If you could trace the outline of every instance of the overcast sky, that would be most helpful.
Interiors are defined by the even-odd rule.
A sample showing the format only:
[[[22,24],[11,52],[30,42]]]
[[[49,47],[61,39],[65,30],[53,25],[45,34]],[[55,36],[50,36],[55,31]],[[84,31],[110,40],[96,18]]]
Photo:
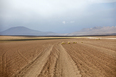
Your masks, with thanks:
[[[68,33],[78,31],[84,28],[88,28],[98,26],[116,26],[116,0],[0,0],[0,31],[7,29],[11,27],[22,26],[30,28],[35,30],[44,31],[49,31],[59,33]]]

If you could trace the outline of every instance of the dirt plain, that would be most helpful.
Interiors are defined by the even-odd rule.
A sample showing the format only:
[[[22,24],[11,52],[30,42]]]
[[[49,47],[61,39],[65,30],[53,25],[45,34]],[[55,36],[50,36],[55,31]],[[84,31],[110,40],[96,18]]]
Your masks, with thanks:
[[[91,39],[87,37],[77,38],[78,37],[65,39],[57,39],[35,40],[18,40],[12,41],[14,40],[8,41],[0,41],[0,77],[116,77],[116,39],[108,39],[111,38],[116,38],[116,36],[102,37],[104,36],[100,37],[96,37],[94,38],[92,37]],[[21,37],[17,37],[18,39]]]

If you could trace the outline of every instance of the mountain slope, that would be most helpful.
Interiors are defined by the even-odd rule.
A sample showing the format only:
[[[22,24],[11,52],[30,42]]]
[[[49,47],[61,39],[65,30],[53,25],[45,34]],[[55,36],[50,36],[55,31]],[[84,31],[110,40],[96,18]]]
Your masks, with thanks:
[[[67,35],[116,35],[116,26],[110,26],[112,27],[108,26],[104,26],[106,27],[99,27],[87,28],[83,29],[80,31],[74,32]]]
[[[6,30],[0,33],[0,35],[32,35],[37,36],[42,35],[40,36],[49,35],[54,35],[56,33],[50,32],[43,32],[35,30],[30,29],[25,27],[19,26],[17,27],[13,27]]]
[[[25,27],[19,26],[17,27],[13,27],[1,32],[0,31],[0,35],[20,35],[35,36],[71,36],[86,35],[116,35],[116,26],[112,26],[98,27],[89,28],[85,28],[79,31],[67,34],[58,34],[51,32],[43,32],[35,30],[30,29]]]

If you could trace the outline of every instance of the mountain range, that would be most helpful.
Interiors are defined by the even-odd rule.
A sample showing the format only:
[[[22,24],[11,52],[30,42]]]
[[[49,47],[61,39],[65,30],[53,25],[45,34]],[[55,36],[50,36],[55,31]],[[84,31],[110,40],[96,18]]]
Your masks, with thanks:
[[[1,32],[0,31],[0,35],[21,35],[34,36],[42,36],[51,35],[55,35],[57,33],[49,32],[44,32],[30,29],[22,26],[17,26],[19,27],[13,27]]]
[[[22,26],[17,26],[19,27],[12,27],[4,31],[0,32],[0,35],[15,35],[30,36],[74,36],[89,35],[116,35],[116,26],[111,26],[97,27],[89,28],[85,28],[79,31],[71,33],[63,34],[59,34],[52,32],[44,32],[30,29]]]
[[[67,35],[116,35],[116,26],[106,26],[102,27],[97,27],[89,28],[85,28],[81,30],[76,32],[70,33]]]

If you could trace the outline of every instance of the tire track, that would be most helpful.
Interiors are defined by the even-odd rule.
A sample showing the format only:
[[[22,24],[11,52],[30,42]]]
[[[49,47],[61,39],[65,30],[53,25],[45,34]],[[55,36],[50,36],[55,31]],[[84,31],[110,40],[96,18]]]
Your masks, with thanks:
[[[52,51],[49,56],[47,63],[46,63],[38,77],[54,77],[55,69],[57,62],[59,54],[59,51],[57,51],[56,45],[55,45],[52,50]]]
[[[92,48],[99,49],[99,51],[104,53],[108,55],[114,57],[112,58],[116,59],[116,52],[113,50],[112,50],[105,48],[93,45],[89,44],[83,44],[85,45]]]
[[[96,68],[97,66],[96,70],[97,72],[97,69],[101,69],[99,71],[103,70],[102,73],[105,73],[103,74],[107,76],[108,74],[106,73],[112,73],[113,76],[115,74],[113,69],[110,68],[113,68],[111,67],[116,68],[110,64],[107,64],[109,63],[105,61],[107,60],[104,61],[105,58],[103,60],[102,58],[97,56],[97,54],[98,53],[98,54],[102,56],[101,54],[105,54],[104,53],[100,53],[100,51],[95,51],[98,52],[96,53],[95,54],[90,51],[92,50],[88,50],[86,49],[91,49],[89,48],[85,49],[87,48],[85,46],[84,49],[80,49],[82,50],[81,53],[84,58],[84,54],[85,55],[85,59],[83,59],[89,62],[89,63],[93,65],[93,63]],[[75,49],[76,47],[71,46]],[[105,56],[103,57],[108,57],[109,56]],[[106,70],[109,72],[104,71]],[[93,49],[93,51],[94,51],[94,50]],[[84,51],[84,52],[83,53],[83,51]],[[91,67],[91,66],[90,65],[90,67]],[[93,68],[92,67],[92,69],[93,69]]]
[[[58,47],[57,47],[60,53],[59,56],[56,67],[56,69],[54,77],[81,77],[81,76],[80,72],[75,64],[75,63],[70,56],[65,50],[62,45],[58,45]]]
[[[72,58],[75,62],[76,63],[79,69],[82,76],[82,77],[99,77],[99,76],[104,77],[103,75],[97,72],[100,72],[100,70],[96,69],[96,67],[87,60],[86,55],[82,55],[82,53],[83,51],[79,49],[77,49],[76,50],[71,47],[71,45],[66,45],[66,46],[64,45],[65,48],[67,48],[67,51],[71,55]],[[100,75],[98,76],[98,74],[100,74]],[[93,73],[94,75],[92,75]],[[76,44],[75,44],[76,45]],[[68,46],[68,47],[67,46]]]
[[[18,54],[28,63],[28,59],[24,56],[23,55],[19,50],[17,50]]]
[[[50,54],[52,50],[53,46],[52,44],[50,47],[49,45],[49,47],[44,50],[46,51],[43,51],[41,55],[37,57],[35,61],[30,64],[17,74],[16,73],[15,77],[37,77],[40,73],[42,69],[47,61],[48,57]]]
[[[2,58],[2,75],[3,77],[7,77],[7,73],[6,66],[6,55],[7,51],[3,53]]]
[[[87,44],[95,46],[100,47],[111,50],[116,52],[116,50],[109,47],[107,47],[100,45],[96,44],[86,43]],[[115,46],[114,45],[114,47],[115,47]]]
[[[111,59],[110,56],[106,54],[105,54],[93,47],[87,46],[83,44],[72,44],[74,45],[70,44],[72,45],[62,45],[66,48],[68,48],[67,52],[68,50],[68,52],[74,60],[75,62],[76,60],[76,62],[79,67],[81,71],[81,75],[82,73],[83,77],[89,77],[87,76],[92,77],[94,77],[92,76],[97,77],[114,77],[115,75],[115,62],[112,57]],[[112,63],[113,61],[113,65]],[[109,61],[110,60],[112,61]]]

